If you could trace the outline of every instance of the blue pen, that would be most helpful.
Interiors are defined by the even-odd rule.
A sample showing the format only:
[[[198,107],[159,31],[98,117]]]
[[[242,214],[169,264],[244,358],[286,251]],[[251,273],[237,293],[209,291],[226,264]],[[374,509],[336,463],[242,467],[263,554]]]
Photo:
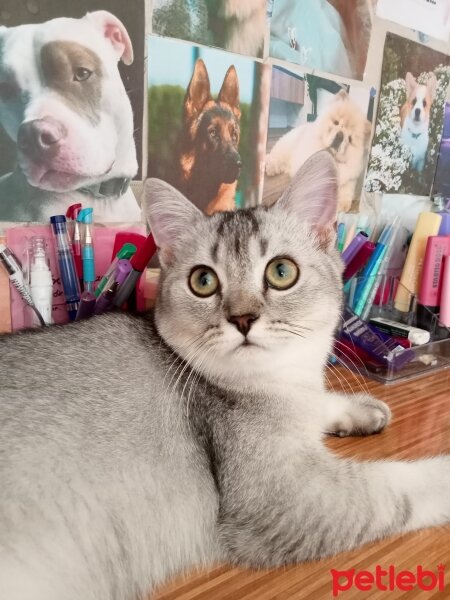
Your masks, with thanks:
[[[67,231],[66,218],[64,215],[57,215],[50,218],[51,227],[56,247],[60,275],[67,306],[68,314],[70,320],[75,320],[79,306],[80,300],[80,286],[75,266],[73,254]]]
[[[81,248],[83,268],[83,276],[84,290],[81,296],[80,305],[76,319],[79,320],[88,318],[94,314],[96,299],[94,292],[95,272],[95,262],[92,227],[93,227],[93,208],[85,208],[79,212],[77,219],[82,225],[81,244]]]

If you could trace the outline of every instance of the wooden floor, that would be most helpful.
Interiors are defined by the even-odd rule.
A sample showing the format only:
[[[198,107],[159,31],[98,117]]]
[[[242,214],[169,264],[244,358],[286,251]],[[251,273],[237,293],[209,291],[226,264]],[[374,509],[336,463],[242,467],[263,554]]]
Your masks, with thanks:
[[[423,591],[417,588],[411,591],[360,591],[354,588],[341,593],[336,597],[346,600],[363,598],[450,599],[450,525],[390,539],[363,547],[358,551],[342,554],[328,560],[275,570],[257,572],[220,566],[205,573],[195,574],[182,578],[161,590],[154,598],[158,600],[323,600],[332,598],[332,578],[329,569],[346,570],[352,568],[373,571],[377,564],[384,568],[394,565],[397,571],[404,570],[416,571],[418,564],[436,573],[439,563],[445,565],[445,591]],[[364,438],[328,439],[328,446],[341,456],[369,459],[394,458],[409,459],[450,452],[450,369],[448,371],[408,383],[388,387],[361,379],[348,372],[340,372],[338,381],[335,375],[329,377],[333,388],[360,391],[368,387],[372,393],[389,404],[394,414],[393,422],[383,434]]]

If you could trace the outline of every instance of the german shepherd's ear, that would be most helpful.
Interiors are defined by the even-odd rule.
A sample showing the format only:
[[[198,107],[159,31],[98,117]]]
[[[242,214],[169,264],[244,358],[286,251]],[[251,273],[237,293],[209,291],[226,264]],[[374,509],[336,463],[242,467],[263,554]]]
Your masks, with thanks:
[[[218,102],[222,102],[228,104],[236,118],[239,119],[241,114],[239,103],[239,83],[237,73],[234,65],[231,65],[226,74],[220,91],[218,97]]]
[[[211,98],[210,83],[206,67],[202,59],[198,59],[195,64],[194,71],[186,93],[184,105],[184,114],[187,119],[191,119],[197,116],[203,109],[205,105]]]

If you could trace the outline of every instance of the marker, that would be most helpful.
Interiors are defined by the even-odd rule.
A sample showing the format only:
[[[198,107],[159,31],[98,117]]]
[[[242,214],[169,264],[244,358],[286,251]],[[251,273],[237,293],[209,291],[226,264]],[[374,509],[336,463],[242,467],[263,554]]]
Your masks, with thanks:
[[[134,289],[143,272],[147,266],[150,260],[156,252],[157,248],[153,235],[150,233],[145,242],[137,251],[131,259],[132,270],[125,281],[119,288],[113,302],[114,306],[119,307],[125,303]]]
[[[432,326],[433,316],[439,312],[439,302],[441,294],[444,262],[444,257],[450,253],[450,236],[430,236],[427,241],[422,273],[419,287],[417,311],[417,321],[420,327],[428,329]]]
[[[80,300],[80,285],[76,270],[72,251],[67,232],[66,218],[63,214],[50,217],[50,220],[57,253],[59,270],[63,289],[66,300],[68,315],[70,320],[75,320],[79,306]]]
[[[440,324],[446,327],[450,327],[450,255],[445,256],[444,264],[442,285],[442,289],[440,301],[440,309],[439,320]]]
[[[83,269],[83,278],[84,290],[81,296],[79,309],[75,320],[80,320],[91,317],[94,313],[96,298],[94,293],[95,271],[95,264],[93,238],[92,226],[93,222],[93,208],[85,208],[80,211],[76,220],[82,224],[81,238],[81,242]]]
[[[6,245],[0,244],[0,261],[8,274],[10,281],[17,290],[24,302],[29,306],[30,306],[35,313],[41,325],[45,327],[45,322],[42,316],[37,309],[33,300],[32,296],[22,272],[21,266],[19,261],[12,251]]]

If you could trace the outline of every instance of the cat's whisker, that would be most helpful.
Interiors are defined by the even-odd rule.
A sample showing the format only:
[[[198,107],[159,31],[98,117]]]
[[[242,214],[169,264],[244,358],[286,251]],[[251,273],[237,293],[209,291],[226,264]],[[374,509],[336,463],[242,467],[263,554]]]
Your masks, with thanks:
[[[363,393],[370,395],[370,391],[364,379],[362,380],[356,376],[355,372],[351,369],[349,367],[340,357],[335,354],[334,356],[341,366],[345,368],[351,375],[357,386],[361,389]],[[340,351],[352,365],[357,374],[363,377],[363,374],[358,367],[346,353],[342,349]]]

